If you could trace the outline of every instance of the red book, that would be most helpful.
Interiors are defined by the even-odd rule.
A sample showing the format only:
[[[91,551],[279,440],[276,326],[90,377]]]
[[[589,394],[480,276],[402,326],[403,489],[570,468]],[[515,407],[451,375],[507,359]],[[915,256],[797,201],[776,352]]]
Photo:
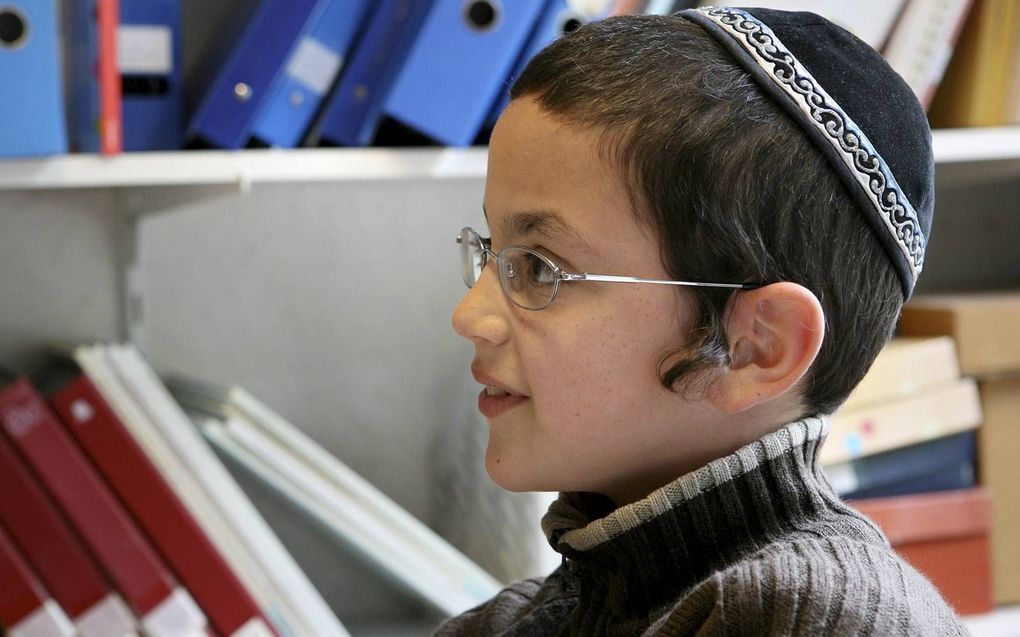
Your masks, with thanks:
[[[11,538],[22,552],[55,600],[68,614],[82,637],[98,637],[102,635],[122,635],[135,630],[135,620],[105,579],[27,467],[4,437],[0,437],[0,525],[6,528]]]
[[[86,376],[82,375],[52,396],[51,401],[66,426],[135,519],[203,610],[218,633],[227,636],[255,630],[255,624],[261,624],[262,634],[273,634],[252,597],[143,450]]]
[[[118,154],[123,150],[121,77],[118,67],[117,31],[119,27],[119,0],[97,0],[97,20],[98,42],[97,76],[99,90],[100,136],[100,150],[102,154]]]
[[[32,467],[39,480],[55,500],[128,604],[140,617],[145,630],[151,635],[204,634],[205,618],[188,594],[178,587],[173,575],[71,438],[63,429],[40,396],[26,379],[20,379],[0,390],[0,427],[21,455]]]
[[[56,637],[75,635],[75,629],[59,606],[54,602],[2,528],[0,526],[0,625],[9,637],[40,635]]]
[[[851,505],[876,522],[902,557],[929,578],[959,614],[970,614],[987,612],[993,609],[989,537],[991,519],[990,498],[982,488],[852,501]]]

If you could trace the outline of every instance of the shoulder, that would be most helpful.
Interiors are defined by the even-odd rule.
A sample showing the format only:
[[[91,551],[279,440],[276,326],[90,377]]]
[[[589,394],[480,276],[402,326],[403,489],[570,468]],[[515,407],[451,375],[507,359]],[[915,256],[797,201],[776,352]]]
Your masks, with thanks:
[[[433,635],[441,637],[468,636],[527,635],[540,634],[552,626],[560,626],[565,623],[577,601],[576,593],[562,589],[558,570],[547,578],[534,578],[513,583],[486,602],[456,617],[449,619],[439,626]]]
[[[930,582],[885,545],[839,537],[802,539],[771,545],[746,559],[711,575],[685,594],[648,633],[662,635],[713,634],[750,635],[769,634],[784,635],[966,635],[955,614]]]

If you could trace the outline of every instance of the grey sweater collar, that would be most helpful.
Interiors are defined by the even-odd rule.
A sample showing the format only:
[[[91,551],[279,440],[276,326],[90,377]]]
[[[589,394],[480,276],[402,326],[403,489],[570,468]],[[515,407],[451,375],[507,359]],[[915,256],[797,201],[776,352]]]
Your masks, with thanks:
[[[639,612],[675,595],[713,572],[747,557],[775,540],[802,533],[818,535],[837,517],[853,515],[832,491],[817,462],[818,452],[829,427],[825,418],[811,417],[787,425],[656,490],[642,500],[613,510],[611,501],[598,494],[562,493],[542,520],[543,529],[553,548],[562,554],[584,586],[604,589],[595,594],[612,598]],[[877,542],[885,539],[866,522],[861,532]]]

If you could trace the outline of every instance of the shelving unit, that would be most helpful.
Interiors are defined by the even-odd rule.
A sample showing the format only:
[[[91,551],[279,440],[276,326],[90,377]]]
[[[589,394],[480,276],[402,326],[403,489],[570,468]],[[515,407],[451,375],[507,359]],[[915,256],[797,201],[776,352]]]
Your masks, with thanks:
[[[339,181],[484,178],[487,152],[485,148],[457,149],[399,149],[369,148],[364,149],[325,149],[161,152],[131,153],[108,157],[96,155],[69,155],[35,159],[3,160],[0,164],[0,190],[34,190],[115,188],[124,189],[153,187],[234,186],[246,188],[255,183],[297,183]]]
[[[0,161],[0,299],[0,361],[17,366],[31,360],[31,343],[54,339],[130,339],[140,344],[157,367],[247,387],[422,520],[432,521],[428,486],[433,477],[435,439],[443,428],[470,426],[465,416],[471,385],[466,371],[471,349],[449,328],[449,314],[462,292],[453,239],[461,226],[480,224],[487,149],[328,149],[217,151],[127,154],[110,158],[83,155]],[[976,276],[994,286],[1020,283],[1020,127],[936,132],[937,188],[936,233],[921,287],[928,290],[968,285]],[[410,613],[408,600],[388,600],[340,562],[308,556],[309,573],[337,608],[358,614],[353,624]],[[994,233],[980,231],[992,219]]]
[[[933,148],[937,164],[957,164],[971,162],[996,162],[1020,160],[1020,126],[1002,127],[951,129],[937,130],[933,132]]]
[[[1010,127],[936,130],[933,135],[933,147],[937,168],[937,187],[942,188],[965,186],[1011,178],[1020,177],[1020,126]]]
[[[92,155],[69,155],[36,159],[9,159],[0,161],[0,190],[33,190],[212,186],[249,186],[254,183],[294,183],[377,180],[400,181],[428,178],[450,179],[465,178],[484,178],[487,150],[484,146],[464,149],[442,148],[388,149],[384,148],[215,151],[129,153],[111,157]],[[964,184],[975,178],[986,180],[1020,175],[1020,131],[1019,127],[941,130],[933,132],[933,145],[940,181],[948,185]]]

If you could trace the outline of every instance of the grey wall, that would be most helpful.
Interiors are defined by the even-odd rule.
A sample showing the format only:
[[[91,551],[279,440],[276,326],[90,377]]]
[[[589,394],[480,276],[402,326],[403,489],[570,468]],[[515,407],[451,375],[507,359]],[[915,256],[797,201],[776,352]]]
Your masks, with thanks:
[[[141,221],[141,260],[146,297],[147,349],[153,361],[163,369],[246,387],[419,517],[428,520],[428,478],[425,455],[438,427],[450,422],[467,373],[472,350],[450,329],[450,312],[463,291],[454,239],[462,225],[481,221],[482,179],[301,185],[256,185],[250,194],[236,194],[190,204]]]
[[[0,364],[20,369],[32,363],[37,343],[58,340],[115,339],[119,324],[118,261],[115,197],[110,191],[70,191],[18,192],[0,192]]]

